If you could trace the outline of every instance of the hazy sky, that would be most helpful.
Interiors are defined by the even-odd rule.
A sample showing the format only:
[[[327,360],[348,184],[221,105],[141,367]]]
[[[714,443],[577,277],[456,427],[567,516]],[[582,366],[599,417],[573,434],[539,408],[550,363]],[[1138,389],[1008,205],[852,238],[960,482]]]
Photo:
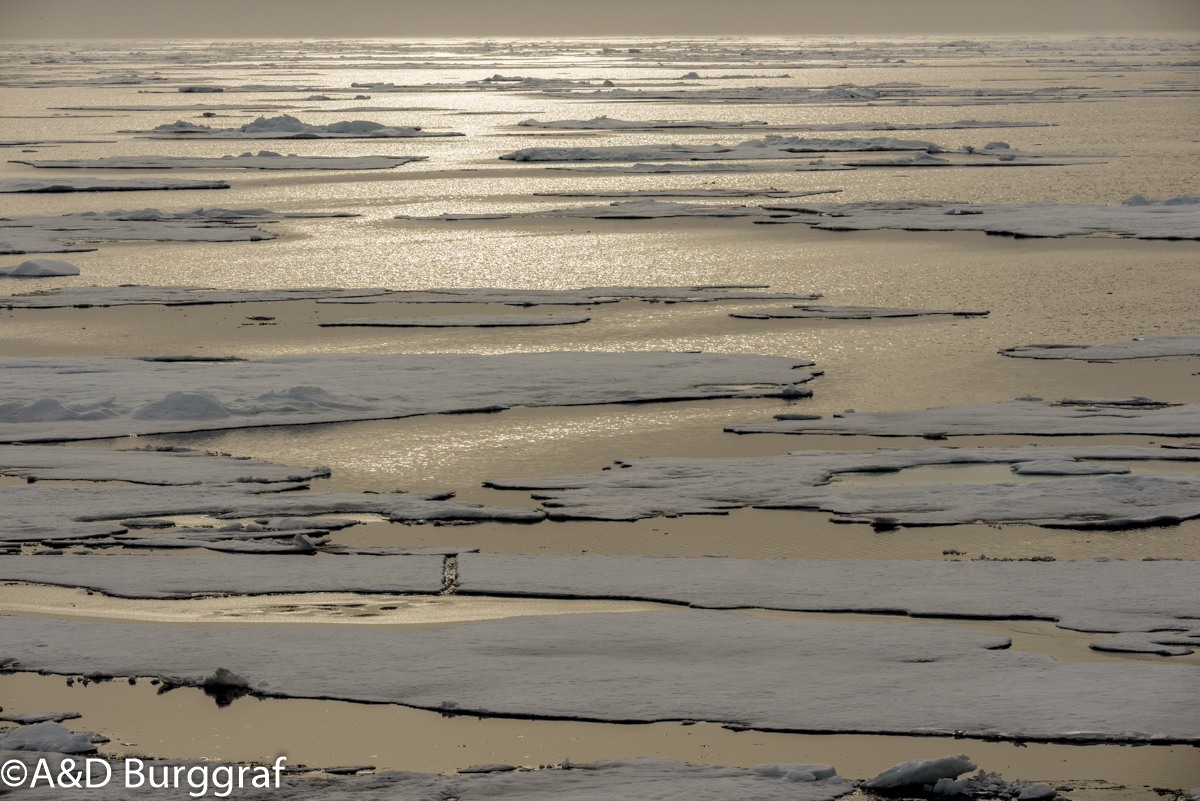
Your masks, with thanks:
[[[1104,33],[1161,32],[1200,33],[1200,0],[838,0],[834,2],[808,2],[804,0],[430,0],[143,0],[0,0],[0,39],[157,37],[180,38],[294,37],[299,38],[460,36],[475,37],[667,35],[676,34],[750,35],[861,34],[973,34],[1097,32]]]

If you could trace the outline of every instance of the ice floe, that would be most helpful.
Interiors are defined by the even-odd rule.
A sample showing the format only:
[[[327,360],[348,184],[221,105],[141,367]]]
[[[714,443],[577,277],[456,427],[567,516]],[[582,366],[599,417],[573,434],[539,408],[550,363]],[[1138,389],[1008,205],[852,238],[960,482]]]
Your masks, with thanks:
[[[256,226],[273,218],[342,217],[358,216],[350,213],[280,213],[261,208],[233,209],[198,207],[178,212],[166,212],[153,208],[73,213],[56,217],[42,216],[0,218],[0,254],[40,252],[58,253],[92,251],[98,249],[90,244],[76,244],[80,241],[142,241],[213,242],[260,241],[274,239],[277,235]]]
[[[1078,345],[1036,344],[1003,349],[998,352],[1006,356],[1040,359],[1112,360],[1200,355],[1200,334],[1183,334],[1179,335],[1147,335],[1136,337],[1131,341],[1102,345]]]
[[[1099,235],[1146,239],[1200,239],[1200,198],[1184,195],[1164,200],[1147,201],[1136,195],[1115,206],[1063,203],[973,203],[927,200],[871,201],[842,204],[810,204],[764,205],[763,209],[774,212],[791,212],[797,216],[767,219],[760,223],[802,223],[826,230],[874,230],[887,228],[924,231],[973,231],[1029,237],[1053,237]]]
[[[138,305],[203,305],[223,303],[271,302],[295,300],[346,299],[386,294],[387,290],[378,288],[358,289],[323,288],[284,288],[259,290],[229,289],[216,289],[192,286],[125,285],[116,287],[96,286],[61,287],[32,293],[14,295],[0,299],[0,304],[13,308],[49,308]]]
[[[69,754],[88,754],[95,753],[97,749],[90,736],[90,732],[73,733],[58,722],[47,721],[41,723],[10,729],[6,735],[0,738],[0,750],[15,751],[46,751]]]
[[[224,181],[216,180],[152,179],[112,179],[79,177],[45,179],[37,178],[18,178],[0,179],[0,193],[49,193],[127,191],[175,190],[228,189],[230,185]]]
[[[857,168],[818,159],[813,161],[801,163],[781,163],[777,162],[765,164],[712,162],[695,161],[687,162],[639,163],[631,165],[617,164],[605,164],[590,166],[556,166],[547,169],[583,172],[631,174],[715,173],[793,172],[838,171],[851,171]]]
[[[527,148],[502,155],[499,159],[523,162],[651,161],[661,160],[668,161],[739,159],[794,159],[799,154],[831,152],[907,151],[942,152],[949,150],[932,142],[883,137],[862,139],[826,139],[791,136],[768,135],[761,139],[744,141],[735,145],[687,145],[673,144],[669,145]]]
[[[1174,523],[1200,516],[1200,479],[1191,474],[1129,475],[1127,467],[1098,464],[1093,460],[1174,460],[1189,450],[1124,447],[1061,448],[1032,446],[1021,448],[930,448],[843,452],[801,451],[781,456],[742,458],[651,458],[617,462],[621,469],[546,478],[489,479],[485,484],[500,489],[530,489],[554,519],[632,520],[660,515],[721,514],[735,508],[818,509],[849,517],[839,522],[869,522],[881,528],[985,522],[1028,523],[1069,528],[1131,528]],[[1081,476],[1068,480],[981,484],[919,484],[868,487],[828,485],[837,474],[852,472],[896,472],[916,465],[1009,464],[1016,475]],[[815,425],[823,421],[797,420],[796,425]]]
[[[617,598],[676,603],[698,608],[723,609],[756,608],[809,612],[877,613],[965,619],[1036,619],[1054,621],[1059,628],[1096,633],[1148,633],[1149,639],[1184,637],[1171,631],[1194,629],[1197,601],[1190,589],[1200,573],[1197,562],[1147,561],[969,561],[754,559],[567,554],[462,554],[457,561],[457,591],[462,594],[537,597]],[[1118,639],[1098,640],[1096,646]],[[1157,651],[1155,646],[1135,650]]]
[[[541,305],[591,305],[617,302],[624,299],[671,302],[707,302],[737,300],[816,300],[821,295],[802,295],[756,291],[769,288],[763,285],[699,285],[682,287],[628,286],[588,287],[577,289],[551,290],[502,288],[442,288],[422,290],[400,291],[374,297],[323,300],[317,302],[346,303],[400,302],[407,303],[502,303],[508,305],[531,307]]]
[[[330,475],[330,468],[285,466],[250,458],[237,458],[179,446],[153,446],[148,450],[112,450],[84,447],[14,446],[0,445],[0,475],[24,477],[28,480],[117,481],[156,485],[299,482]]]
[[[737,433],[819,433],[830,432],[879,436],[919,436],[937,438],[968,435],[1012,434],[1049,436],[1131,434],[1179,437],[1200,436],[1200,403],[1164,407],[1146,398],[1075,398],[1056,403],[1027,396],[1015,400],[989,404],[939,407],[922,410],[864,412],[820,420],[791,419],[779,415],[775,422],[753,423],[727,426],[725,430]]]
[[[151,156],[113,156],[94,159],[58,160],[11,160],[37,168],[152,169],[204,169],[321,170],[355,170],[388,169],[413,162],[425,160],[426,156],[400,156],[378,155],[356,156],[299,156],[295,154],[284,155],[269,151],[247,152],[238,156],[204,157],[155,155]]]
[[[965,753],[941,758],[915,760],[899,764],[884,771],[861,785],[866,789],[885,790],[915,786],[932,785],[943,779],[956,779],[959,775],[974,770],[978,767]]]
[[[494,213],[446,213],[432,217],[412,217],[400,214],[396,219],[431,221],[460,221],[505,219],[517,217],[539,217],[605,219],[651,219],[685,217],[715,217],[719,218],[761,216],[766,213],[756,206],[695,204],[645,199],[618,201],[603,206],[577,207],[530,212]]]
[[[619,198],[658,198],[662,197],[677,198],[740,198],[759,197],[782,198],[804,197],[814,195],[840,193],[842,189],[831,189],[796,191],[782,190],[773,188],[753,189],[723,188],[697,188],[693,189],[631,190],[614,190],[594,192],[579,191],[571,192],[544,192],[534,193],[535,197]]]
[[[52,560],[20,557],[0,558],[0,574],[7,580],[85,588],[118,597],[139,598],[187,598],[199,595],[224,593],[242,595],[321,592],[404,593],[436,593],[444,589],[443,557],[439,554],[371,556],[348,553],[337,557],[273,559],[247,555],[212,556],[175,554],[167,555],[116,555],[94,560],[70,556]]]
[[[503,327],[527,327],[573,325],[588,322],[591,318],[578,316],[554,316],[550,315],[534,316],[500,315],[457,315],[453,316],[372,317],[368,318],[353,318],[340,321],[319,323],[320,327],[402,327],[425,328],[469,327],[480,328]]]
[[[306,482],[263,483],[252,479],[222,484],[193,484],[170,486],[130,486],[64,485],[42,482],[21,486],[0,486],[7,516],[0,521],[0,542],[74,543],[80,539],[106,546],[117,544],[144,545],[148,538],[176,540],[170,547],[210,547],[201,543],[278,539],[292,542],[297,534],[319,537],[343,526],[315,518],[308,529],[273,525],[272,519],[330,515],[370,514],[396,521],[475,521],[488,520],[529,523],[546,519],[543,510],[520,507],[491,507],[451,500],[453,492],[346,493],[296,492],[309,488]],[[218,528],[176,528],[164,533],[158,521],[167,516],[204,515],[222,519],[252,519],[264,522],[250,524],[234,523]],[[150,534],[128,530],[149,523],[160,530]],[[359,552],[373,554],[380,552],[361,548]],[[114,536],[117,540],[97,542]]]
[[[788,310],[772,310],[764,312],[741,312],[731,313],[730,317],[749,319],[785,319],[806,318],[829,319],[857,319],[909,317],[933,315],[968,316],[983,316],[991,313],[986,310],[945,310],[877,307],[810,305],[797,305]]]
[[[627,131],[675,129],[715,129],[719,130],[748,128],[758,131],[797,131],[820,132],[849,131],[891,131],[1039,127],[1053,126],[1053,123],[1022,121],[988,121],[966,120],[936,123],[847,122],[841,123],[804,123],[772,125],[761,121],[731,121],[709,120],[667,121],[662,120],[638,121],[623,120],[601,116],[586,120],[564,120],[542,121],[529,118],[517,124],[522,127],[555,130],[604,130]]]
[[[691,610],[517,617],[445,627],[397,630],[314,625],[297,638],[294,626],[146,625],[0,616],[0,659],[15,660],[17,670],[75,674],[97,672],[114,676],[164,676],[178,684],[203,684],[221,666],[246,678],[252,692],[288,697],[327,698],[400,704],[458,714],[617,721],[704,720],[747,728],[791,731],[914,734],[1086,742],[1194,742],[1200,739],[1200,720],[1191,691],[1200,669],[1189,665],[1058,662],[1046,656],[1005,650],[1008,639],[962,627],[920,623],[767,620],[730,612]],[[355,557],[316,557],[296,561],[338,561]]]
[[[841,779],[828,765],[768,765],[746,768],[690,764],[667,759],[642,757],[560,765],[538,771],[519,770],[512,766],[480,766],[480,770],[463,770],[453,776],[393,770],[356,776],[365,766],[326,769],[334,778],[311,779],[283,774],[280,789],[261,791],[238,790],[238,797],[264,799],[273,796],[331,801],[360,798],[375,801],[419,799],[459,799],[465,801],[492,799],[606,801],[639,801],[646,798],[721,801],[752,798],[758,801],[832,801],[853,791],[854,785]],[[40,758],[46,758],[54,777],[63,772],[62,756],[46,752],[0,751],[0,760],[23,761],[26,776],[32,776]],[[103,788],[88,789],[88,796],[99,801],[136,801],[146,796],[141,790],[124,788],[119,777]],[[192,788],[182,780],[179,787],[155,790],[156,797],[181,801],[190,801]],[[157,776],[171,766],[185,764],[190,768],[202,764],[145,760],[145,770]],[[113,776],[120,777],[123,765],[113,763]]]
[[[738,397],[776,397],[819,374],[796,368],[812,366],[809,361],[757,355],[653,352],[604,353],[560,352],[489,355],[457,354],[311,354],[217,365],[193,362],[155,362],[122,357],[0,358],[0,442],[27,442],[263,426],[396,418],[424,414],[499,410],[513,405],[554,406]]]
[[[122,131],[122,133],[151,133],[160,135],[152,138],[178,138],[182,135],[188,138],[262,140],[287,139],[407,138],[430,137],[457,137],[465,134],[451,131],[428,131],[416,126],[389,126],[381,123],[363,120],[343,121],[322,125],[306,124],[288,113],[273,117],[261,116],[254,121],[235,128],[215,128],[179,120],[175,123],[160,125],[150,131]]]
[[[14,266],[4,268],[0,267],[0,276],[23,278],[33,278],[80,275],[78,267],[66,261],[51,259],[31,259]]]

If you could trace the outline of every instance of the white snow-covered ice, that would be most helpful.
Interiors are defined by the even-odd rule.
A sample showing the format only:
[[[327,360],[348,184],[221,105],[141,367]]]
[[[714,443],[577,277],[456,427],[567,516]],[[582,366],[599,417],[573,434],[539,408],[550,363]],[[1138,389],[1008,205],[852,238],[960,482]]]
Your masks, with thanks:
[[[1136,337],[1131,341],[1101,345],[1080,345],[1036,344],[1003,349],[999,351],[1002,355],[1020,358],[1094,360],[1100,361],[1179,356],[1200,356],[1200,334],[1180,334],[1176,335],[1147,335]]]
[[[489,355],[457,354],[311,354],[233,363],[159,362],[123,357],[0,358],[0,442],[31,442],[248,427],[398,418],[412,415],[497,410],[512,406],[579,405],[737,397],[783,397],[784,390],[812,379],[816,373],[798,368],[812,366],[809,361],[757,355],[650,352],[556,352]],[[756,390],[730,387],[759,385]]]
[[[1154,403],[1146,398],[1119,399],[1099,398],[1064,399],[1059,403],[1045,401],[1040,398],[1026,396],[1015,400],[988,404],[937,407],[923,410],[863,412],[818,420],[794,419],[780,414],[775,421],[726,426],[725,430],[737,433],[837,433],[879,436],[918,436],[939,438],[949,436],[1007,434],[1058,436],[1133,434],[1179,437],[1200,436],[1200,403],[1172,406]]]
[[[1189,195],[1149,201],[1136,194],[1115,206],[1066,203],[975,203],[929,200],[868,201],[842,204],[817,203],[762,206],[768,211],[794,213],[792,217],[775,217],[761,222],[773,224],[799,223],[826,230],[863,230],[894,229],[929,231],[972,231],[1028,237],[1052,237],[1102,235],[1144,239],[1200,239],[1200,199]]]
[[[588,322],[590,317],[541,315],[536,316],[498,315],[457,315],[451,316],[374,317],[368,318],[352,318],[336,322],[319,323],[319,327],[405,327],[428,328],[465,327],[472,328],[511,327],[530,327],[572,325]]]
[[[0,193],[49,193],[170,190],[228,189],[230,185],[226,181],[212,180],[194,180],[158,178],[152,179],[113,179],[82,177],[68,178],[14,178],[0,179]]]
[[[469,715],[496,715],[608,721],[705,720],[747,728],[790,731],[913,734],[1086,742],[1195,742],[1200,740],[1200,720],[1193,690],[1200,669],[1194,666],[1133,663],[1059,662],[1047,656],[1006,650],[1008,639],[961,627],[919,623],[770,620],[721,611],[666,611],[517,617],[445,627],[409,629],[311,626],[298,638],[295,626],[146,625],[0,616],[0,660],[15,660],[17,670],[171,677],[171,683],[202,684],[221,667],[246,678],[250,691],[272,695],[392,703]]]
[[[734,508],[817,509],[849,518],[839,522],[869,523],[884,528],[988,522],[1024,523],[1069,528],[1131,528],[1170,524],[1200,517],[1200,479],[1190,474],[1129,474],[1129,467],[1099,463],[1093,460],[1175,460],[1174,454],[1188,454],[1189,450],[1130,447],[1059,448],[1034,446],[1021,448],[933,448],[838,452],[800,451],[781,456],[726,458],[650,458],[617,461],[618,469],[555,477],[491,479],[484,484],[499,489],[530,489],[553,519],[633,520],[661,515],[723,514]],[[968,465],[972,464],[1009,464],[1014,474],[1047,477],[1042,481],[971,484],[956,483],[877,486],[845,486],[827,483],[839,473],[894,472],[921,465]],[[813,425],[823,421],[804,421],[795,425]]]

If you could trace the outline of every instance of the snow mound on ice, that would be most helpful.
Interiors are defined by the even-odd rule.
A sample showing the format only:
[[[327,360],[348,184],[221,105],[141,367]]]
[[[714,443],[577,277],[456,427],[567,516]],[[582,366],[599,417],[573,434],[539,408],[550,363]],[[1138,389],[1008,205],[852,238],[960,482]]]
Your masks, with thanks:
[[[73,733],[59,723],[50,721],[13,729],[7,735],[0,739],[0,749],[16,751],[40,751],[71,754],[87,754],[96,752],[97,748],[87,732]]]
[[[978,767],[965,753],[956,755],[930,759],[919,759],[899,764],[864,782],[861,786],[868,789],[891,789],[937,783],[940,779],[954,779],[963,773],[974,770]]]
[[[0,268],[0,276],[33,278],[80,275],[80,270],[76,266],[68,262],[60,260],[39,258],[25,261],[15,266],[7,268]]]

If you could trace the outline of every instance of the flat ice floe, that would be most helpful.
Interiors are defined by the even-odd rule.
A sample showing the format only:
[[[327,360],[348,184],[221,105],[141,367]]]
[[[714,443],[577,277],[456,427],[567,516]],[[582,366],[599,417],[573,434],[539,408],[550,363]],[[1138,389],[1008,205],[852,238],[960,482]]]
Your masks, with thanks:
[[[396,219],[431,221],[461,221],[506,219],[518,217],[539,217],[605,219],[649,219],[687,217],[715,217],[719,218],[761,216],[766,213],[756,206],[696,204],[662,201],[647,198],[643,199],[615,202],[603,206],[577,207],[530,212],[494,213],[446,213],[432,217],[414,217],[399,215]]]
[[[1063,203],[973,203],[927,200],[870,201],[842,204],[818,203],[762,206],[767,211],[794,213],[793,217],[775,217],[759,222],[766,224],[804,223],[819,229],[844,231],[890,229],[926,231],[972,231],[1030,237],[1051,237],[1103,235],[1145,239],[1200,239],[1200,198],[1184,195],[1164,200],[1148,200],[1135,194],[1116,206]]]
[[[457,558],[457,591],[462,594],[541,597],[618,598],[676,603],[707,609],[757,608],[805,612],[875,613],[965,619],[1034,619],[1054,621],[1062,629],[1099,633],[1144,632],[1154,636],[1180,636],[1164,630],[1194,629],[1198,602],[1192,589],[1200,575],[1200,563],[1184,561],[1070,561],[1048,562],[768,559],[757,560],[704,557],[664,557],[580,554],[463,554]]]
[[[1000,87],[974,88],[930,86],[920,84],[860,86],[846,84],[824,88],[761,86],[688,89],[611,88],[585,92],[580,90],[546,91],[549,95],[601,101],[673,101],[686,104],[722,103],[753,104],[814,104],[891,107],[1005,105],[1110,101],[1141,97],[1186,98],[1194,96],[1195,88],[1175,86],[1152,89],[1109,89],[1065,86],[1061,87],[1016,88]]]
[[[266,557],[254,555],[150,555],[91,557],[66,556],[50,559],[39,557],[0,557],[0,574],[5,580],[84,588],[126,598],[187,598],[205,594],[259,595],[264,594],[322,592],[403,593],[438,593],[444,586],[442,555],[376,556],[350,554],[325,558]]]
[[[222,667],[246,679],[251,691],[268,695],[395,703],[459,714],[612,721],[705,720],[746,728],[791,731],[914,734],[1086,742],[1194,742],[1200,739],[1200,720],[1192,692],[1200,667],[1153,664],[1063,663],[1043,655],[1006,651],[1009,639],[960,627],[918,623],[767,620],[719,611],[667,611],[517,617],[438,628],[384,629],[311,626],[298,638],[294,626],[143,625],[0,616],[0,660],[16,660],[15,669],[66,674],[165,676],[173,683],[204,684]]]
[[[998,352],[1004,356],[1041,359],[1112,360],[1200,355],[1200,334],[1183,334],[1179,335],[1148,335],[1136,337],[1131,341],[1102,345],[1077,345],[1037,344],[1004,349]]]
[[[594,192],[544,192],[534,193],[535,197],[619,198],[635,199],[640,198],[740,198],[759,197],[784,198],[803,197],[824,194],[841,193],[843,189],[831,189],[796,191],[782,190],[773,188],[751,189],[725,188],[696,188],[692,189],[633,190],[614,190]]]
[[[110,306],[147,304],[180,305],[278,301],[315,299],[319,302],[342,303],[389,302],[410,303],[500,303],[517,306],[560,305],[592,305],[618,302],[621,298],[671,302],[707,302],[729,300],[814,300],[821,296],[762,292],[763,286],[623,287],[592,287],[568,290],[481,288],[411,290],[310,288],[254,290],[205,288],[193,286],[132,285],[113,287],[95,286],[58,288],[7,297],[0,304],[21,308],[55,308],[75,306]]]
[[[1067,398],[1060,403],[1046,402],[1039,398],[1026,396],[1015,400],[989,404],[939,407],[922,410],[863,412],[825,419],[792,418],[785,414],[777,416],[775,421],[727,426],[725,430],[737,433],[784,433],[793,434],[830,432],[879,436],[916,436],[939,438],[950,436],[1008,434],[1051,436],[1131,434],[1177,437],[1200,436],[1200,403],[1168,407],[1145,398]]]
[[[57,547],[77,544],[82,540],[106,547],[124,542],[145,547],[148,537],[164,543],[163,547],[204,547],[242,541],[284,540],[298,546],[297,535],[319,538],[354,521],[305,518],[323,515],[377,515],[395,521],[446,520],[536,523],[546,517],[542,510],[522,507],[490,507],[452,500],[453,492],[396,492],[392,493],[302,492],[309,484],[301,482],[264,483],[234,480],[230,483],[159,486],[107,486],[45,482],[23,485],[0,485],[0,498],[6,514],[0,521],[0,542],[42,542]],[[254,525],[231,523],[219,528],[174,527],[171,518],[182,515],[205,515],[224,520],[252,519],[265,521]],[[314,542],[295,552],[312,552],[320,542]],[[154,533],[130,532],[129,529],[155,528]],[[357,552],[374,554],[380,551],[361,547]]]
[[[99,307],[133,305],[205,305],[223,303],[273,302],[296,300],[345,299],[386,294],[387,290],[379,288],[357,289],[324,288],[268,289],[264,290],[216,289],[193,286],[126,285],[117,287],[91,286],[62,287],[3,298],[0,304],[12,308],[36,308]]]
[[[11,160],[37,168],[153,169],[231,169],[296,170],[352,170],[389,169],[412,162],[426,160],[426,156],[394,156],[380,155],[358,156],[299,156],[295,154],[284,155],[269,151],[260,151],[256,154],[249,151],[238,156],[229,155],[220,157],[157,156],[114,156],[95,159],[60,160]]]
[[[66,261],[51,259],[31,259],[7,268],[0,267],[0,276],[23,278],[34,278],[79,275],[80,271],[76,266]]]
[[[250,483],[301,482],[330,474],[329,468],[285,466],[250,458],[237,458],[179,446],[162,446],[146,450],[111,450],[87,447],[12,446],[0,444],[0,475],[24,477],[28,480],[116,481],[163,486],[216,483]]]
[[[784,310],[773,310],[762,312],[736,312],[728,315],[735,318],[754,319],[790,319],[805,318],[828,319],[862,319],[925,316],[930,315],[969,316],[983,316],[989,314],[989,310],[945,310],[902,308],[847,306],[800,305]]]
[[[426,303],[502,303],[508,305],[528,307],[542,305],[592,305],[617,302],[623,299],[670,302],[709,302],[735,300],[817,300],[821,295],[802,295],[756,291],[769,288],[764,285],[699,285],[682,287],[626,286],[588,287],[578,289],[554,290],[500,288],[442,288],[423,290],[400,291],[372,298],[330,299],[322,302],[355,304],[381,302]]]
[[[811,392],[796,386],[820,374],[796,368],[812,366],[810,361],[758,355],[650,352],[607,353],[555,352],[490,355],[456,354],[312,354],[226,364],[151,361],[121,357],[0,358],[0,442],[31,442],[248,427],[399,418],[413,415],[498,410],[516,405],[534,406],[577,405],[740,397],[790,397]]]
[[[529,118],[517,124],[522,127],[553,130],[610,130],[627,131],[675,129],[752,129],[756,131],[796,131],[819,132],[850,131],[895,131],[1029,127],[1046,127],[1055,125],[1051,123],[1020,121],[987,121],[967,120],[939,123],[897,123],[881,122],[805,123],[772,125],[761,121],[738,121],[700,120],[674,121],[655,120],[647,121],[630,121],[601,116],[586,120],[564,120],[542,121]]]
[[[631,165],[617,164],[606,164],[591,166],[556,166],[547,169],[572,171],[629,174],[728,173],[779,172],[853,171],[855,167],[819,160],[801,163],[782,163],[756,164],[713,162],[639,163]]]
[[[406,327],[429,328],[464,327],[486,328],[495,327],[528,327],[573,325],[588,322],[591,318],[579,316],[554,316],[550,315],[534,316],[500,315],[457,315],[452,316],[377,317],[367,318],[352,318],[337,322],[319,323],[320,327]]]
[[[831,152],[907,151],[942,152],[949,150],[932,142],[889,138],[826,139],[791,136],[767,135],[763,139],[749,140],[733,145],[687,145],[671,144],[667,145],[527,148],[502,155],[499,159],[524,162],[650,161],[660,160],[673,161],[737,159],[794,159],[799,154]]]
[[[149,138],[228,139],[261,140],[288,139],[412,138],[429,137],[457,137],[465,134],[451,131],[427,131],[417,126],[390,126],[375,122],[362,120],[343,121],[322,125],[305,124],[296,117],[286,114],[273,117],[261,116],[254,121],[235,128],[218,128],[179,120],[174,123],[160,125],[150,131],[121,131],[121,133],[150,133],[158,135]]]
[[[217,180],[149,179],[110,179],[82,177],[78,178],[28,179],[22,178],[0,179],[0,193],[49,193],[126,191],[228,189],[230,185],[226,182]]]
[[[391,770],[360,776],[314,779],[284,776],[280,788],[266,791],[239,790],[241,798],[265,799],[274,796],[285,799],[299,798],[333,801],[360,798],[383,801],[454,799],[473,801],[492,799],[603,801],[639,801],[646,798],[715,801],[752,798],[758,801],[830,801],[852,792],[855,786],[842,780],[830,766],[805,764],[764,765],[749,769],[684,763],[660,758],[633,758],[566,765],[558,769],[519,772],[508,765],[501,769],[446,775]],[[27,775],[32,776],[39,758],[46,758],[55,777],[62,772],[59,754],[0,750],[0,760],[16,759],[25,763]],[[89,797],[101,801],[139,801],[146,793],[123,788],[119,778],[104,788],[88,790]],[[191,801],[186,782],[178,789],[155,790],[156,797],[181,801]],[[147,759],[147,769],[158,775],[159,764]],[[114,764],[113,773],[118,776],[123,767]]]
[[[279,213],[264,209],[226,209],[218,207],[199,207],[177,212],[164,212],[154,208],[73,213],[55,217],[47,216],[13,217],[0,218],[0,254],[85,252],[98,249],[90,244],[75,244],[80,241],[142,241],[213,242],[260,241],[274,239],[277,235],[256,226],[270,218],[346,217],[358,215],[343,213]]]
[[[879,528],[992,522],[1025,523],[1067,528],[1131,528],[1174,523],[1200,517],[1200,479],[1194,475],[1129,475],[1129,467],[1102,463],[1121,459],[1183,461],[1177,454],[1191,454],[1189,450],[1127,447],[1064,448],[1031,446],[1023,448],[950,448],[888,449],[860,452],[801,451],[781,456],[745,458],[650,458],[618,462],[619,469],[545,478],[490,479],[484,484],[499,489],[532,489],[552,519],[633,520],[663,515],[718,514],[746,506],[770,509],[818,509],[842,516],[837,522],[871,523]],[[892,472],[923,465],[968,465],[972,464],[1009,464],[1015,474],[1047,477],[1042,481],[982,484],[916,484],[889,486],[838,486],[827,483],[839,473]]]

